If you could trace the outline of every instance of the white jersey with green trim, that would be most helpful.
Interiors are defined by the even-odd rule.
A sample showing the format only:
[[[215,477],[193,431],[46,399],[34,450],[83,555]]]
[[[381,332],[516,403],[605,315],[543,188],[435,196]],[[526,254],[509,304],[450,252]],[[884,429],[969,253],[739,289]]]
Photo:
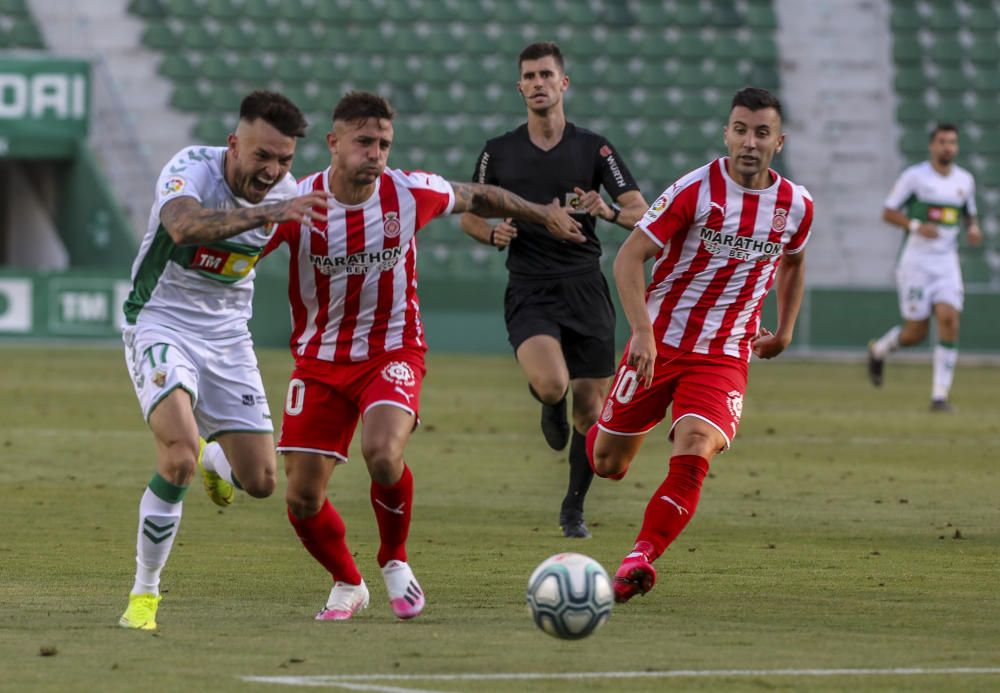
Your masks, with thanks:
[[[254,266],[274,227],[270,224],[242,232],[224,241],[207,244],[177,245],[161,224],[160,211],[166,202],[179,197],[191,196],[207,209],[225,210],[258,206],[234,195],[224,180],[224,159],[226,148],[192,146],[182,150],[171,159],[160,173],[147,229],[131,271],[132,287],[124,306],[126,322],[130,325],[154,324],[209,339],[230,337],[247,332],[252,309]],[[297,193],[296,181],[290,173],[275,186],[260,204],[268,204],[295,197]]]
[[[906,168],[896,182],[885,202],[885,208],[907,211],[908,217],[938,224],[938,238],[928,238],[916,233],[908,233],[900,259],[901,263],[908,260],[918,261],[957,253],[958,241],[964,218],[976,216],[975,183],[972,174],[963,168],[953,164],[947,176],[936,171],[928,160]]]

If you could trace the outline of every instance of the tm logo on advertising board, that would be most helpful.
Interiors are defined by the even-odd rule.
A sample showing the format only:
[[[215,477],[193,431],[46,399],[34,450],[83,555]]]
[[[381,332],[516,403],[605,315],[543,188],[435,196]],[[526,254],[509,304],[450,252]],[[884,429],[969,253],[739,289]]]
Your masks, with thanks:
[[[31,332],[33,325],[32,280],[25,278],[0,278],[0,334],[23,334]]]
[[[48,332],[54,335],[103,337],[116,335],[120,329],[123,317],[121,308],[129,289],[129,283],[107,279],[62,277],[50,279],[49,291]]]

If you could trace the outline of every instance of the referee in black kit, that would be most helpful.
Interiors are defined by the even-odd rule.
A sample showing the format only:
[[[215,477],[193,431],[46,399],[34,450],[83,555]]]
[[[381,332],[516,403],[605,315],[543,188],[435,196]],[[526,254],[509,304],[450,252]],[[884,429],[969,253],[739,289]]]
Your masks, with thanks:
[[[529,45],[520,53],[518,89],[527,106],[527,124],[487,142],[477,161],[474,181],[497,185],[536,203],[548,204],[554,199],[577,210],[588,242],[576,245],[557,240],[539,225],[506,219],[495,226],[469,212],[460,217],[463,230],[476,240],[508,251],[509,281],[505,296],[505,318],[510,341],[533,396],[542,403],[541,428],[549,447],[562,451],[570,438],[566,397],[570,385],[573,392],[573,421],[569,483],[560,511],[560,525],[566,537],[589,538],[582,507],[593,476],[586,457],[585,438],[588,429],[597,421],[615,369],[615,315],[606,281],[600,269],[601,246],[595,232],[596,217],[630,230],[649,207],[628,170],[606,138],[566,122],[562,98],[570,83],[558,45],[546,42]],[[601,184],[616,202],[607,204],[597,191]]]

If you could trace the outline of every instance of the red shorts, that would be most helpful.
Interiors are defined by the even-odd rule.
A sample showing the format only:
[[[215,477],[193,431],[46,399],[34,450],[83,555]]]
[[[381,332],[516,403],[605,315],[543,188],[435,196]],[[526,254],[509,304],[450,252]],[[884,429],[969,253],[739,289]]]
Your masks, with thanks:
[[[423,351],[402,349],[388,352],[370,360],[354,363],[337,363],[307,358],[298,359],[290,381],[285,403],[281,433],[277,449],[281,453],[292,451],[315,452],[346,462],[348,451],[359,417],[378,404],[395,406],[418,416],[420,390],[425,371]]]
[[[668,407],[673,404],[670,437],[677,422],[685,416],[694,416],[704,420],[720,431],[724,437],[728,448],[736,434],[742,413],[743,397],[746,389],[748,368],[747,362],[731,356],[711,356],[681,351],[661,345],[654,366],[654,377],[649,389],[637,382],[635,369],[628,366],[623,358],[598,422],[599,428],[613,434],[624,435],[643,435],[664,419]]]

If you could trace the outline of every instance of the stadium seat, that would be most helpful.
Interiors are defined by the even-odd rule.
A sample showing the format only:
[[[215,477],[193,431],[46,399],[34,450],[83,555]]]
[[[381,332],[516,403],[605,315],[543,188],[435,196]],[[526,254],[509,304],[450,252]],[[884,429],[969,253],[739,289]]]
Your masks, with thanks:
[[[158,73],[163,76],[168,77],[176,81],[188,81],[196,79],[199,74],[199,68],[194,63],[188,55],[179,52],[174,54],[167,54],[161,62],[158,69]]]
[[[755,0],[750,0],[745,19],[745,23],[753,29],[773,30],[778,28],[777,18],[772,3],[768,0],[759,1]]]
[[[163,20],[155,20],[148,23],[143,31],[141,40],[142,44],[150,48],[166,51],[171,51],[177,48],[180,39],[167,22]]]
[[[943,2],[932,4],[933,10],[926,24],[932,30],[936,32],[945,31],[953,31],[962,28],[963,24],[962,18],[954,4],[949,2]]]
[[[204,94],[195,83],[188,82],[177,85],[171,97],[170,103],[173,107],[183,111],[197,111],[206,110],[210,107]]]
[[[930,112],[925,103],[922,96],[917,95],[913,96],[905,96],[901,97],[897,105],[896,111],[897,119],[905,123],[926,123],[930,118]]]
[[[977,5],[973,5],[972,10],[966,25],[970,29],[976,32],[983,32],[984,34],[1000,30],[1000,17],[995,9],[987,4],[986,6]]]
[[[941,69],[935,77],[930,82],[939,92],[948,92],[950,95],[946,98],[959,98],[951,93],[956,92],[962,92],[970,88],[971,85],[970,80],[960,67],[955,69]]]
[[[905,31],[914,32],[924,27],[925,23],[917,10],[912,3],[894,3],[892,10],[890,23],[892,28],[895,32]]]
[[[960,62],[967,52],[958,37],[948,36],[937,36],[934,41],[928,52],[929,56],[937,63],[956,63]]]
[[[985,34],[977,35],[971,47],[968,52],[968,57],[975,63],[982,64],[978,69],[994,71],[1000,61],[1000,45],[998,45],[995,35]]]
[[[235,19],[241,16],[241,12],[240,7],[231,0],[204,0],[202,13],[206,17],[212,17],[221,20],[230,20]]]
[[[207,144],[213,146],[223,146],[227,141],[228,135],[232,132],[231,128],[218,118],[213,116],[206,116],[199,119],[192,133],[199,144]]]
[[[161,18],[167,15],[162,0],[130,0],[127,7],[128,12],[134,15],[148,19],[151,18]],[[6,13],[2,6],[0,6],[0,13]],[[13,1],[18,3],[18,0]]]
[[[925,50],[916,36],[911,36],[896,34],[893,38],[893,58],[897,65],[900,63],[919,63],[923,58],[925,54]]]
[[[7,33],[8,46],[25,49],[41,49],[45,48],[45,44],[44,39],[35,23],[30,16],[26,15],[16,19]]]
[[[918,67],[909,67],[901,68],[897,67],[896,74],[894,81],[894,86],[897,92],[918,92],[922,93],[928,86],[928,81],[922,68]]]
[[[185,19],[203,19],[205,13],[205,9],[203,5],[195,0],[162,0],[167,16]]]

